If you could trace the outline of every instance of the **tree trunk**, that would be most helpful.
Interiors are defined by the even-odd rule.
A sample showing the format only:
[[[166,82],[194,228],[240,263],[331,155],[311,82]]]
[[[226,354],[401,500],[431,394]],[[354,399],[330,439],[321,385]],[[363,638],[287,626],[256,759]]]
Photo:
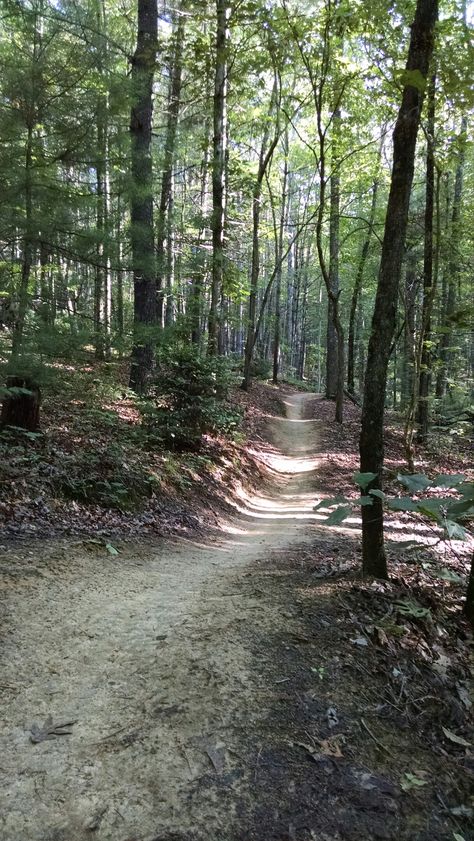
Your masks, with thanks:
[[[401,391],[402,405],[403,409],[408,409],[411,402],[414,388],[415,364],[415,311],[416,289],[416,257],[413,251],[408,255],[405,276],[405,289],[403,297],[405,314],[404,325],[404,335],[402,381]]]
[[[219,316],[218,310],[222,287],[224,268],[224,235],[226,196],[225,185],[227,134],[228,38],[228,23],[229,11],[228,0],[216,0],[217,31],[216,36],[216,59],[213,114],[214,133],[213,138],[212,188],[213,202],[212,227],[212,267],[211,298],[208,322],[208,352],[211,357],[218,354]]]
[[[248,318],[244,368],[244,375],[242,386],[243,390],[248,390],[251,380],[251,369],[255,339],[255,326],[257,306],[257,297],[260,266],[259,241],[259,236],[261,205],[262,183],[270,163],[280,135],[278,116],[279,116],[278,83],[275,75],[273,88],[268,111],[268,118],[266,122],[261,144],[259,159],[259,164],[256,181],[253,188],[252,207],[252,254]],[[270,121],[274,108],[276,108],[276,123],[273,137],[267,149],[270,130]]]
[[[96,222],[98,241],[97,240],[96,261],[94,283],[94,332],[95,354],[96,359],[100,360],[104,359],[105,351],[103,318],[104,314],[104,292],[106,272],[105,267],[104,245],[105,231],[105,179],[104,170],[105,162],[103,158],[104,148],[104,138],[105,134],[103,122],[102,105],[102,100],[99,104],[99,111],[97,129],[98,158],[96,164]]]
[[[160,200],[157,228],[157,318],[159,325],[164,323],[164,295],[163,291],[165,275],[170,276],[169,265],[168,272],[165,257],[165,247],[167,236],[167,213],[171,218],[173,174],[173,169],[175,154],[175,146],[181,98],[182,68],[182,58],[184,35],[184,25],[185,19],[178,9],[176,25],[173,38],[174,42],[170,71],[170,78],[168,98],[167,121]],[[167,309],[166,324],[170,323],[171,308]]]
[[[137,44],[132,63],[132,86],[134,98],[131,111],[130,133],[131,137],[131,173],[132,177],[131,194],[131,235],[134,288],[134,341],[131,360],[130,387],[140,395],[144,392],[153,367],[154,357],[151,329],[156,322],[156,275],[153,221],[152,141],[153,83],[157,50],[157,0],[138,0]]]
[[[384,458],[383,426],[388,364],[395,328],[399,285],[411,190],[413,178],[417,135],[424,95],[421,80],[426,80],[433,47],[434,28],[437,17],[437,0],[418,0],[412,29],[406,70],[407,78],[393,137],[393,163],[375,305],[367,359],[360,442],[361,471],[374,473],[376,477],[367,489],[381,489]],[[372,506],[362,506],[363,574],[387,578],[387,567],[383,536],[383,503],[376,495]]]
[[[14,326],[12,337],[12,356],[18,356],[21,351],[26,314],[28,306],[28,291],[34,248],[34,237],[32,228],[33,220],[32,178],[33,156],[33,127],[29,123],[27,131],[27,139],[25,153],[25,230],[23,238],[21,270],[18,311]]]
[[[281,289],[282,265],[283,241],[287,207],[288,206],[287,197],[288,161],[288,134],[286,131],[285,136],[285,156],[282,187],[282,201],[280,221],[276,254],[276,258],[278,269],[276,277],[275,292],[275,317],[273,347],[273,356],[272,379],[273,383],[277,385],[280,360],[281,318]]]
[[[360,295],[364,271],[369,251],[375,218],[376,210],[378,187],[378,174],[373,183],[372,199],[367,231],[362,247],[361,253],[356,273],[351,301],[349,321],[348,336],[347,367],[347,387],[350,394],[354,394],[355,389],[354,382],[355,352],[355,336],[357,309],[359,304]],[[379,167],[382,148],[381,142],[377,168]]]
[[[6,395],[3,400],[0,422],[0,428],[11,427],[17,427],[32,432],[38,431],[40,426],[40,402],[41,396],[39,387],[30,378],[21,376],[8,376],[5,387],[13,392]],[[14,393],[17,389],[22,391]]]
[[[429,429],[429,395],[431,383],[431,352],[430,348],[431,332],[431,316],[434,294],[433,271],[433,231],[435,184],[434,140],[435,124],[435,100],[436,78],[434,74],[430,81],[428,92],[427,141],[424,231],[423,295],[421,330],[419,339],[421,346],[421,354],[419,376],[417,417],[418,429],[417,439],[419,443],[427,443]]]
[[[459,275],[459,242],[461,233],[460,226],[460,216],[462,199],[467,132],[467,117],[463,115],[459,140],[460,146],[458,164],[456,170],[453,199],[449,248],[449,258],[447,262],[448,285],[445,311],[443,315],[443,325],[444,331],[441,337],[439,349],[439,357],[441,365],[438,373],[436,387],[436,397],[441,399],[445,395],[449,365],[452,360],[452,353],[449,349],[452,341],[451,318],[456,308],[457,287]]]
[[[333,155],[333,171],[330,178],[330,209],[329,232],[329,282],[331,294],[328,298],[328,314],[326,344],[326,399],[335,399],[338,391],[338,332],[336,326],[335,311],[339,294],[339,240],[340,218],[340,178],[338,172],[338,164]],[[337,142],[340,128],[341,113],[340,109],[336,109],[333,116],[334,132],[333,142]]]

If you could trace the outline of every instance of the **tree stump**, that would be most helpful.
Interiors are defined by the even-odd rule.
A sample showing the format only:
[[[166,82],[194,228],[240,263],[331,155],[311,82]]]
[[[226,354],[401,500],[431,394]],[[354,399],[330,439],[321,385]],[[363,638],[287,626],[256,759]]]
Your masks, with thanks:
[[[37,432],[40,427],[40,409],[41,393],[38,385],[29,378],[20,376],[8,376],[6,383],[6,389],[22,389],[23,391],[16,393],[7,393],[3,400],[0,422],[0,429],[8,426],[17,427],[32,432]]]

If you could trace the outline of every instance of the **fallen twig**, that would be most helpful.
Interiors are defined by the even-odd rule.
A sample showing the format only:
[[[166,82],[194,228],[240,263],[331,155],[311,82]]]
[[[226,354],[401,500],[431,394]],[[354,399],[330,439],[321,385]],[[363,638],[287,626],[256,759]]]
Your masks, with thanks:
[[[366,731],[377,745],[380,748],[385,751],[394,759],[396,758],[393,753],[384,745],[377,738],[370,729],[362,717],[360,720],[362,725]]]

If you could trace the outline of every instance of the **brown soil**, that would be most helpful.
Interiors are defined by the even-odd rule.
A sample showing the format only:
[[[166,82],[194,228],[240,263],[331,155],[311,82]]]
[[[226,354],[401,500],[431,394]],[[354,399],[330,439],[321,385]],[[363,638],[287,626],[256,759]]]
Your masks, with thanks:
[[[400,620],[393,605],[403,592],[403,582],[368,585],[357,581],[357,533],[354,523],[331,530],[319,525],[324,516],[312,508],[322,495],[336,490],[320,478],[328,460],[320,454],[323,423],[307,417],[316,410],[311,395],[286,395],[287,418],[268,419],[273,448],[261,447],[257,454],[272,478],[259,493],[237,484],[227,503],[234,514],[220,517],[219,535],[206,542],[145,540],[104,542],[70,539],[24,544],[4,552],[0,562],[6,579],[2,590],[3,642],[0,784],[2,841],[205,841],[361,841],[370,838],[448,841],[473,838],[469,795],[473,761],[468,747],[452,741],[442,728],[470,743],[466,664],[469,636],[457,613],[448,629],[439,628],[436,651],[421,652],[419,642],[427,636],[420,621]],[[50,726],[74,722],[45,739],[47,717]]]

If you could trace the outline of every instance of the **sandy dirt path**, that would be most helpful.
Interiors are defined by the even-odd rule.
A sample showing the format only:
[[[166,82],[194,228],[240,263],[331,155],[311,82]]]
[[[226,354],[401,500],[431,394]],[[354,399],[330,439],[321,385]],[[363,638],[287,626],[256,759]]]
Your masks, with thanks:
[[[272,419],[272,437],[277,452],[262,455],[278,478],[276,491],[252,495],[242,489],[236,518],[222,525],[222,537],[209,545],[188,542],[119,543],[120,555],[112,556],[97,544],[73,540],[19,547],[0,558],[5,583],[2,587],[2,660],[0,686],[3,699],[0,723],[0,837],[5,841],[139,841],[203,838],[214,841],[237,838],[243,815],[252,807],[252,771],[247,768],[236,733],[245,731],[248,720],[258,721],[262,683],[257,660],[246,648],[238,631],[258,622],[265,593],[251,590],[251,563],[310,539],[315,516],[314,472],[317,466],[317,422],[303,420],[305,403],[312,395],[296,394],[285,397],[287,417]],[[50,715],[54,723],[73,722],[70,735],[58,735],[33,745],[29,735],[33,723],[41,727]],[[286,620],[275,615],[275,628]],[[261,658],[271,657],[271,652],[261,651]]]

